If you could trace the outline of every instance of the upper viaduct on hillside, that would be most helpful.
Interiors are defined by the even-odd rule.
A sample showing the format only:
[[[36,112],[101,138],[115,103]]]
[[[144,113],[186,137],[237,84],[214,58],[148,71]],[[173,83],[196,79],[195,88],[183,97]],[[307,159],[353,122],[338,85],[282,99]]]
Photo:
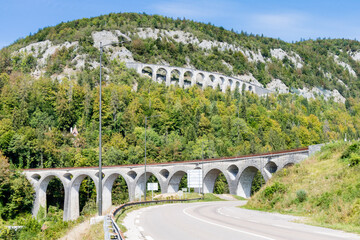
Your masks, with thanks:
[[[237,87],[241,93],[242,89],[250,91],[258,95],[265,95],[272,92],[265,88],[259,86],[253,83],[244,81],[240,79],[223,75],[218,73],[215,73],[188,68],[151,64],[140,63],[136,62],[130,62],[125,64],[128,68],[132,68],[136,70],[139,74],[147,75],[151,77],[153,81],[158,82],[164,82],[168,86],[176,84],[183,88],[186,88],[195,85],[197,85],[204,89],[208,87],[216,88],[219,85],[224,93],[228,87],[233,91]]]
[[[186,174],[187,170],[198,169],[203,169],[203,193],[213,193],[215,182],[219,174],[223,173],[227,181],[230,193],[247,198],[250,197],[252,182],[257,171],[260,171],[265,181],[269,180],[274,172],[287,166],[300,162],[319,149],[319,145],[315,145],[307,148],[280,152],[218,159],[209,159],[192,161],[155,164],[148,165],[146,172],[146,182],[145,177],[144,165],[107,166],[102,168],[104,176],[102,181],[103,191],[103,210],[109,209],[112,204],[112,190],[114,182],[119,176],[123,177],[127,185],[130,201],[138,199],[144,194],[145,188],[145,184],[152,174],[157,178],[162,193],[172,193],[178,191],[181,178]],[[99,182],[98,177],[98,167],[88,167],[86,168],[74,168],[30,169],[24,170],[24,173],[35,189],[35,198],[33,208],[33,214],[36,216],[41,206],[46,208],[46,193],[49,182],[54,178],[58,178],[62,182],[65,194],[64,199],[64,220],[72,220],[79,217],[79,192],[80,186],[85,177],[89,177],[94,181],[96,188]]]

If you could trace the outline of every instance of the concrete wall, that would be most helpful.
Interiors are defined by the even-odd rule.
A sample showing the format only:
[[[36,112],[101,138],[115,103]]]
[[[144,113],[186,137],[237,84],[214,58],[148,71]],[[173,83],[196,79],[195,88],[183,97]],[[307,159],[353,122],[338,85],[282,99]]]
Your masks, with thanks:
[[[162,193],[170,193],[178,191],[181,178],[186,174],[187,170],[198,168],[202,169],[203,173],[203,187],[205,193],[213,193],[215,182],[219,174],[223,173],[227,180],[231,194],[235,194],[246,198],[250,197],[251,186],[255,175],[259,169],[266,182],[270,179],[273,173],[291,164],[295,164],[305,159],[309,156],[309,149],[288,152],[255,156],[229,158],[214,160],[207,160],[191,162],[184,162],[163,164],[147,165],[146,182],[152,174],[158,179]],[[56,178],[60,179],[65,189],[64,204],[64,220],[73,220],[79,217],[79,190],[81,183],[86,176],[90,177],[94,182],[97,187],[99,183],[98,176],[98,168],[94,167],[88,168],[48,169],[34,169],[24,170],[24,173],[33,186],[36,193],[33,208],[33,215],[36,216],[41,206],[46,209],[46,193],[47,187],[51,179]],[[134,166],[118,166],[104,167],[103,170],[104,177],[102,182],[103,190],[103,210],[105,211],[112,206],[112,190],[114,182],[119,176],[124,178],[128,187],[129,197],[131,201],[138,200],[144,194],[145,186],[145,174],[143,165],[138,165]]]
[[[147,75],[152,78],[153,81],[161,83],[164,83],[168,86],[173,85],[178,85],[183,88],[187,88],[194,85],[198,85],[204,89],[208,87],[216,88],[219,85],[224,93],[228,87],[233,91],[238,88],[240,93],[244,87],[244,90],[253,92],[259,95],[265,95],[272,92],[270,90],[261,87],[249,82],[242,81],[242,80],[217,73],[215,73],[193,69],[169,66],[152,64],[136,63],[126,63],[126,67],[135,69],[139,74]],[[176,75],[176,78],[172,77]]]

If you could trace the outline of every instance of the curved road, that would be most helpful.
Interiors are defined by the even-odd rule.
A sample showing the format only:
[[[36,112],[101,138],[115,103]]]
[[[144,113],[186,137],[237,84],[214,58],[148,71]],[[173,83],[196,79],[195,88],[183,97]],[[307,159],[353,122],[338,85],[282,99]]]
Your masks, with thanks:
[[[302,239],[321,240],[350,239],[351,240],[360,239],[358,235],[343,232],[324,228],[317,227],[291,222],[298,217],[242,209],[237,207],[245,203],[245,201],[222,201],[220,202],[194,203],[170,204],[145,208],[131,212],[124,220],[124,224],[128,230],[125,234],[128,240],[138,240],[142,239],[151,240],[250,240],[298,240]]]

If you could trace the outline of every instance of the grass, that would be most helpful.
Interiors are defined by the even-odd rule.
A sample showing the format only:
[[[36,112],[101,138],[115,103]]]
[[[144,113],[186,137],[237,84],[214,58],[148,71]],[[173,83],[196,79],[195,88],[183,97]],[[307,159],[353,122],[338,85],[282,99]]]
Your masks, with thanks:
[[[264,187],[251,198],[245,206],[245,208],[266,211],[271,211],[307,217],[306,223],[314,225],[332,228],[352,232],[360,233],[360,165],[355,165],[351,166],[348,160],[343,158],[344,152],[349,151],[350,144],[345,142],[337,142],[326,145],[320,152],[301,163],[290,168],[284,169],[276,173],[267,183]],[[351,151],[360,152],[360,147],[354,150],[354,146]]]
[[[82,240],[94,240],[103,239],[104,237],[104,233],[103,224],[104,224],[103,222],[99,222],[99,223],[94,224],[90,226],[90,230],[82,237]]]
[[[240,196],[235,195],[231,195],[238,200],[249,200],[245,198]]]

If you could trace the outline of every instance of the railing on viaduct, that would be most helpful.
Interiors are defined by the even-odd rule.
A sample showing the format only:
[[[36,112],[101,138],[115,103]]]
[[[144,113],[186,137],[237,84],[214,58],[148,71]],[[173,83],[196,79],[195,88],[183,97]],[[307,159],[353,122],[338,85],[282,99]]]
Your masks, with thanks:
[[[146,182],[152,174],[157,178],[162,193],[171,193],[179,191],[179,183],[188,170],[200,168],[203,172],[204,189],[203,193],[213,193],[215,182],[219,174],[223,173],[228,183],[230,193],[244,197],[250,197],[251,187],[253,179],[257,171],[260,171],[266,182],[271,177],[273,173],[289,165],[298,163],[306,158],[319,147],[311,146],[307,148],[279,152],[235,157],[215,159],[198,160],[182,162],[161,163],[148,165],[146,171]],[[80,186],[85,177],[90,177],[98,187],[98,167],[84,167],[82,168],[63,168],[41,169],[28,169],[23,171],[27,178],[32,184],[35,190],[35,198],[33,208],[33,214],[36,216],[41,206],[46,208],[46,192],[49,182],[54,178],[58,178],[64,186],[64,220],[72,220],[79,217],[79,192]],[[107,166],[103,167],[103,209],[105,210],[110,208],[112,204],[112,190],[114,182],[119,176],[123,177],[127,185],[130,201],[140,199],[145,190],[145,173],[143,165],[124,165],[122,166]]]

